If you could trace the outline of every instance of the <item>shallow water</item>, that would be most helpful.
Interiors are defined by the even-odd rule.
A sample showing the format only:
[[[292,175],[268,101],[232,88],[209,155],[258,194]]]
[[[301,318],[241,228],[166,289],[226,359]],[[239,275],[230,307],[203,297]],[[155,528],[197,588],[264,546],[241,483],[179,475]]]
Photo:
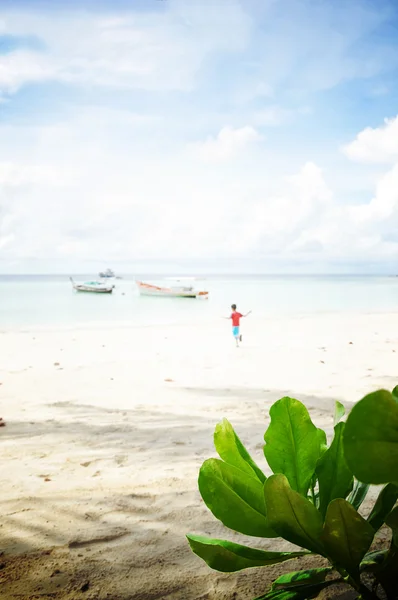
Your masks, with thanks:
[[[260,316],[330,312],[387,312],[396,311],[398,307],[398,277],[353,276],[237,276],[211,277],[195,282],[196,287],[210,290],[209,300],[202,300],[140,297],[136,288],[133,277],[126,277],[116,281],[116,287],[113,294],[105,295],[74,293],[67,276],[0,276],[0,328],[16,328],[34,326],[68,326],[89,324],[125,322],[144,326],[176,323],[193,323],[229,315],[229,307],[234,301],[242,312],[250,310]],[[77,281],[91,280],[93,275],[75,277]],[[144,279],[156,283],[161,283],[161,279],[148,277]]]

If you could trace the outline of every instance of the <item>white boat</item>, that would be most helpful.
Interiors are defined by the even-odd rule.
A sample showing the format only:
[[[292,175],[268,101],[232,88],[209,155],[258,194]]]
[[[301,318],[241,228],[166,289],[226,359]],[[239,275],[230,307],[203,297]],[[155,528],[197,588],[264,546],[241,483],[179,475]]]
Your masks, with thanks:
[[[200,298],[207,299],[210,292],[204,291],[195,290],[193,286],[178,286],[164,287],[146,283],[139,281],[135,281],[141,295],[150,296],[172,297],[185,298]]]
[[[74,282],[73,278],[70,278],[73,287],[76,291],[80,292],[103,293],[112,293],[114,286],[113,284],[106,284],[101,282],[95,281],[86,282],[79,284]]]
[[[99,277],[102,278],[115,278],[115,274],[114,271],[108,268],[108,269],[99,273]]]

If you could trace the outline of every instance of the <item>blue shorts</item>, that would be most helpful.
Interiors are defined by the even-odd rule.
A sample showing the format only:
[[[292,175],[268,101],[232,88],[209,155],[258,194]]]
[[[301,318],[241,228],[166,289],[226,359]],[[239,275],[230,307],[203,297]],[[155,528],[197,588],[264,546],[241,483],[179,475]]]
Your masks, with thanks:
[[[232,332],[234,337],[237,338],[239,337],[240,327],[238,326],[233,326],[232,328]]]

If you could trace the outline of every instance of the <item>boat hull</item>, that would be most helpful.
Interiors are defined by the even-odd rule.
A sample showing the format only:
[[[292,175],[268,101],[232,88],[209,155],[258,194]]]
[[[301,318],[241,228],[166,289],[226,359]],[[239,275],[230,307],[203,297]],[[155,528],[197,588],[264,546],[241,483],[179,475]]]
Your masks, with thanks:
[[[75,291],[80,292],[88,293],[107,294],[112,293],[115,285],[107,285],[96,282],[91,283],[79,284],[75,283],[73,279],[70,276],[70,280]]]
[[[75,291],[80,292],[87,293],[108,294],[113,292],[113,288],[106,288],[102,289],[88,288],[84,286],[76,285],[74,285],[74,287]]]
[[[188,298],[192,299],[203,298],[203,299],[208,297],[208,291],[184,290],[183,289],[179,290],[170,288],[165,288],[152,285],[141,282],[136,282],[138,288],[141,295],[146,296],[164,297],[177,298]]]

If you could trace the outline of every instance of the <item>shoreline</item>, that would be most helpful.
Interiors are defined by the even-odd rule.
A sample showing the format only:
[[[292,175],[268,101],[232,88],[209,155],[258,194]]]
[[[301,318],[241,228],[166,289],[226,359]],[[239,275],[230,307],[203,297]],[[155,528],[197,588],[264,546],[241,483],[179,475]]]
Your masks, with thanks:
[[[198,320],[194,314],[191,321],[174,321],[159,323],[137,323],[131,320],[109,321],[77,322],[64,324],[60,323],[56,324],[26,324],[6,326],[0,324],[0,334],[38,333],[84,331],[94,331],[118,329],[139,329],[166,328],[170,327],[175,328],[197,328],[214,325],[223,316],[218,313],[211,317],[202,317]],[[395,310],[369,310],[347,309],[343,311],[339,310],[330,310],[310,312],[289,312],[283,313],[279,312],[275,313],[262,314],[257,318],[258,312],[252,312],[251,318],[258,319],[262,324],[277,321],[300,320],[307,319],[309,320],[329,318],[336,318],[374,316],[381,316],[385,317],[398,315],[398,308]]]

